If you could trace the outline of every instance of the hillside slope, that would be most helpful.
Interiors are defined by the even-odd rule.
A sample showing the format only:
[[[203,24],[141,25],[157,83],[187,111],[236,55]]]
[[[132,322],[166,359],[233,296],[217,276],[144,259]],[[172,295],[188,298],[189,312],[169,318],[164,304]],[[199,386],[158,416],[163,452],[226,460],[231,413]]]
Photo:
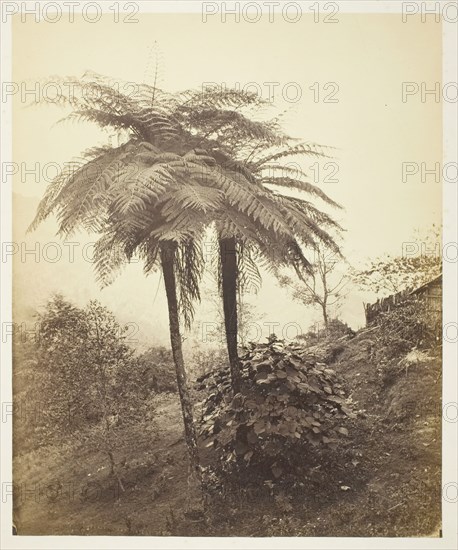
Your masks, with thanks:
[[[379,344],[379,327],[359,331],[356,335],[305,349],[307,353],[316,354],[341,375],[358,413],[352,421],[348,436],[334,453],[322,454],[304,477],[302,493],[289,494],[284,490],[275,496],[267,487],[241,488],[237,491],[227,491],[209,500],[206,517],[194,519],[187,514],[196,496],[187,492],[187,462],[179,402],[176,394],[160,394],[151,397],[151,406],[155,411],[155,425],[142,424],[120,436],[116,459],[123,461],[125,492],[119,491],[108,476],[104,458],[97,451],[70,438],[57,446],[43,447],[15,457],[14,470],[16,488],[15,515],[20,534],[46,534],[227,536],[439,536],[441,517],[441,359],[439,350],[417,351],[393,355],[388,347]],[[37,484],[40,488],[38,498],[19,491]],[[201,446],[207,460],[211,459],[210,451]]]

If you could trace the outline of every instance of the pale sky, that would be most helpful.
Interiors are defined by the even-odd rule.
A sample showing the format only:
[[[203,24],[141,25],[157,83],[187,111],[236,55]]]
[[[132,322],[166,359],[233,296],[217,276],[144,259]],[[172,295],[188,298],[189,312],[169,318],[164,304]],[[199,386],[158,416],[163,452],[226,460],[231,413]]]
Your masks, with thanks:
[[[419,173],[402,182],[402,162],[424,163],[427,169],[442,160],[442,104],[429,95],[423,103],[419,94],[402,102],[402,82],[426,82],[431,89],[441,78],[441,25],[431,19],[424,23],[412,17],[408,24],[403,24],[400,15],[369,15],[339,14],[339,24],[315,24],[311,14],[294,24],[284,22],[224,23],[217,17],[202,24],[200,15],[138,15],[141,22],[129,25],[115,24],[109,15],[94,25],[80,20],[70,23],[22,23],[16,18],[13,29],[13,81],[33,87],[33,81],[55,75],[81,76],[87,69],[127,81],[143,82],[148,65],[148,53],[155,40],[161,52],[160,86],[169,91],[201,87],[203,82],[213,82],[230,87],[250,85],[268,98],[269,83],[275,83],[273,101],[280,111],[286,109],[285,128],[293,136],[339,148],[334,161],[338,166],[337,181],[324,183],[320,177],[320,186],[346,210],[335,214],[346,229],[343,248],[351,264],[386,253],[401,254],[402,242],[410,240],[415,229],[441,223],[441,186],[431,175],[422,183]],[[138,265],[130,267],[111,288],[99,292],[93,278],[90,264],[79,257],[71,264],[65,251],[60,262],[16,262],[15,294],[17,311],[42,303],[53,288],[79,303],[97,297],[125,322],[138,322],[142,340],[168,343],[168,334],[164,292],[161,286],[153,304],[160,277],[144,278]],[[62,164],[105,137],[90,125],[53,125],[65,113],[58,107],[24,108],[17,93],[14,109],[14,160],[27,166]],[[297,323],[305,330],[317,316],[309,308],[293,303],[286,291],[279,289],[274,280],[266,275],[262,292],[253,301],[266,322]],[[24,237],[23,230],[30,221],[35,203],[47,187],[46,170],[36,183],[34,175],[17,174],[13,192],[29,198],[16,200],[15,240],[46,243],[56,231],[54,221],[49,221],[34,234]],[[352,292],[342,309],[341,316],[355,327],[363,324],[362,296]],[[337,103],[323,103],[322,98],[337,89]],[[293,99],[298,88],[302,93],[298,102],[285,102],[282,92]],[[213,318],[205,306],[198,315],[200,321]],[[303,165],[310,173],[314,159]],[[314,101],[317,88],[320,92],[320,102]],[[81,243],[93,240],[82,235]]]

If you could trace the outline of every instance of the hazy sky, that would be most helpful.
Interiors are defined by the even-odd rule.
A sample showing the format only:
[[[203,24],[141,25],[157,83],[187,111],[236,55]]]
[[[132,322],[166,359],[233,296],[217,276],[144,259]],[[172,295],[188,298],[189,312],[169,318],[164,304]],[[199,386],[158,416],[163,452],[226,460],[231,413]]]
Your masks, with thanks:
[[[221,22],[221,18],[211,18],[202,24],[200,15],[138,15],[141,22],[129,25],[116,24],[109,14],[93,25],[80,19],[72,23],[22,23],[16,18],[13,29],[13,81],[28,81],[31,89],[35,80],[54,75],[79,76],[87,70],[138,83],[148,77],[148,55],[155,40],[161,52],[160,85],[169,90],[200,88],[205,81],[260,90],[266,99],[273,88],[273,101],[279,110],[288,109],[284,117],[286,131],[300,138],[337,147],[335,162],[338,170],[330,183],[322,180],[332,173],[321,170],[319,180],[323,189],[346,209],[335,214],[346,229],[344,249],[351,263],[386,253],[401,254],[402,242],[410,240],[415,228],[426,227],[441,220],[441,188],[431,175],[422,183],[420,173],[402,182],[402,162],[424,163],[428,169],[442,160],[442,104],[429,96],[422,102],[419,94],[402,102],[402,82],[426,82],[431,89],[441,78],[441,26],[432,19],[424,23],[412,17],[406,25],[399,15],[339,15],[339,24],[315,24],[312,14],[293,24],[277,19],[275,23]],[[65,253],[60,262],[16,262],[16,303],[41,303],[52,287],[80,302],[97,296],[125,321],[138,322],[146,339],[167,342],[167,326],[164,293],[160,287],[152,307],[159,281],[156,275],[145,280],[138,265],[130,267],[112,287],[100,293],[93,281],[90,264],[77,257],[73,264]],[[33,175],[18,174],[14,181],[14,192],[30,198],[16,200],[15,240],[24,240],[23,229],[30,221],[36,201],[46,187],[46,163],[63,164],[84,149],[107,137],[91,126],[67,124],[52,126],[64,113],[53,105],[41,108],[24,108],[18,93],[14,109],[14,160],[30,168],[39,162],[42,174],[38,182]],[[282,323],[296,322],[305,330],[316,315],[293,301],[268,276],[256,301],[266,320]],[[342,317],[355,326],[363,324],[362,296],[352,293],[342,311]],[[28,242],[51,239],[56,227],[52,220],[35,234],[27,237]],[[304,165],[309,174],[314,169],[312,160]],[[200,320],[212,317],[203,310]],[[323,98],[339,100],[335,103],[323,102]],[[33,286],[26,283],[34,273]],[[92,240],[81,236],[81,242]]]

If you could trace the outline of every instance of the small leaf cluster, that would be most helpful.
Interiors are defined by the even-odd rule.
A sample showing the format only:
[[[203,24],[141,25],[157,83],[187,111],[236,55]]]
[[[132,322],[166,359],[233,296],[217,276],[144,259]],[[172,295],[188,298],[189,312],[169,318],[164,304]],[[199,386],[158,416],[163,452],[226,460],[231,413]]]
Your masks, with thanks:
[[[203,404],[201,433],[208,447],[213,447],[216,451],[222,471],[231,471],[235,468],[247,470],[253,469],[267,477],[279,478],[303,463],[309,449],[319,446],[329,446],[335,449],[340,437],[348,435],[348,430],[342,425],[345,418],[353,415],[349,402],[335,372],[325,364],[308,360],[305,348],[296,344],[286,344],[282,341],[271,339],[267,344],[250,344],[241,357],[242,386],[240,392],[233,396],[229,370],[225,369],[214,371],[198,379],[198,389],[208,392]]]

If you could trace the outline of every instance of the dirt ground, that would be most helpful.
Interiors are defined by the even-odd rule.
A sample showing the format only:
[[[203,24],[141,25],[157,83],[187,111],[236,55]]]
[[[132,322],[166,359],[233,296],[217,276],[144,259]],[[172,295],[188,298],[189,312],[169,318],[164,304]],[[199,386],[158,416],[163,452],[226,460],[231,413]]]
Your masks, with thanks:
[[[179,402],[176,394],[158,394],[151,399],[156,420],[153,426],[145,424],[128,430],[119,437],[117,459],[123,462],[124,491],[109,477],[107,460],[100,452],[70,439],[57,446],[43,447],[14,458],[14,477],[16,489],[14,512],[19,535],[154,535],[203,536],[440,536],[441,514],[440,484],[441,480],[441,360],[439,356],[425,356],[416,361],[399,361],[374,364],[370,347],[370,332],[361,331],[331,364],[343,377],[359,414],[352,422],[349,436],[333,456],[327,456],[308,470],[301,493],[292,495],[286,506],[274,498],[267,488],[250,489],[228,494],[209,503],[205,517],[194,517],[186,511],[192,509],[196,495],[188,489],[187,460]]]

